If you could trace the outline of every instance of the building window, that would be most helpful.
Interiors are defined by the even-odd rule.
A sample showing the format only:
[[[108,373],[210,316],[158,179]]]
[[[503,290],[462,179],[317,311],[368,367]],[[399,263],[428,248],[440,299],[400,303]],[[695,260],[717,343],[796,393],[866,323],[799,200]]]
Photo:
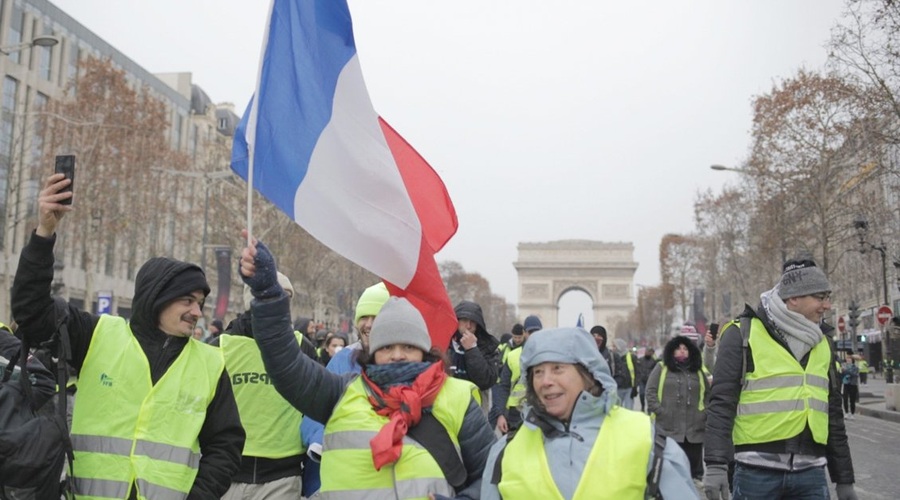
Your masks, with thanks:
[[[172,129],[173,137],[173,146],[176,151],[181,151],[182,147],[182,136],[184,117],[181,113],[176,113],[175,118]]]
[[[68,43],[67,71],[66,73],[68,81],[64,85],[70,85],[71,93],[71,97],[75,97],[77,77],[78,77],[78,70],[80,58],[80,49],[75,42]]]
[[[7,206],[7,192],[9,176],[11,167],[13,135],[15,129],[16,97],[18,86],[18,81],[8,76],[4,79],[0,104],[0,221],[3,221],[3,230],[0,230],[0,245],[5,244],[5,226]]]
[[[218,129],[220,130],[224,130],[226,129],[228,124],[227,120],[228,119],[223,117],[218,120]]]
[[[39,76],[46,81],[50,81],[51,79],[52,47],[36,47],[38,51]],[[52,32],[49,26],[44,26],[44,27],[41,33],[46,36],[52,35]]]
[[[22,7],[16,3],[13,3],[10,20],[10,25],[7,42],[8,45],[17,45],[22,43],[23,37],[25,17]],[[21,50],[9,54],[7,57],[11,60],[20,65]]]

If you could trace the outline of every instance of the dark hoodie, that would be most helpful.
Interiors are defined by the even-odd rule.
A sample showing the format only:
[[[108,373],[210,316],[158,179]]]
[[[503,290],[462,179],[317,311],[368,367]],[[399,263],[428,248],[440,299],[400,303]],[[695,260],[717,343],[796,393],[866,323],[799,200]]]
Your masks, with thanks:
[[[606,329],[602,327],[596,326],[591,329],[591,335],[599,333],[603,340],[602,346],[598,346],[599,351],[608,364],[611,372],[616,382],[618,389],[627,389],[633,386],[627,364],[626,360],[621,356],[613,352],[608,349],[608,335]]]
[[[455,312],[458,319],[467,319],[475,322],[477,326],[475,334],[478,347],[464,351],[459,343],[461,336],[458,332],[454,335],[449,351],[451,363],[455,377],[470,381],[483,391],[490,389],[497,382],[500,357],[498,350],[499,341],[487,332],[481,307],[476,303],[469,301],[462,301],[455,307]]]
[[[213,399],[207,408],[206,418],[198,436],[201,453],[199,469],[188,499],[219,499],[227,490],[238,467],[245,438],[227,372],[223,371]],[[174,277],[186,271],[200,270],[196,265],[164,258],[153,258],[143,265],[137,276],[130,325],[149,363],[152,381],[154,385],[181,353],[190,338],[167,335],[157,328],[160,305],[156,301],[168,292],[167,287]],[[44,238],[34,234],[22,252],[11,295],[12,311],[22,333],[32,345],[48,340],[54,330],[56,312],[50,290],[53,273],[53,247],[57,236]],[[72,348],[72,366],[79,372],[83,364],[99,317],[69,305],[67,324]],[[136,491],[132,487],[131,497],[136,498]]]

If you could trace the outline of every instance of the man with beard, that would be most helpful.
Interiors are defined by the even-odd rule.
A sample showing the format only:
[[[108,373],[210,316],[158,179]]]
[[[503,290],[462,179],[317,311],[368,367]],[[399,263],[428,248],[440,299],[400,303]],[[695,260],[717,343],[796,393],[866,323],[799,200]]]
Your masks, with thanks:
[[[108,315],[97,316],[69,305],[66,323],[71,341],[72,366],[79,374],[71,433],[75,456],[73,480],[75,495],[86,497],[123,498],[221,498],[239,467],[245,436],[222,355],[216,348],[190,338],[210,289],[200,266],[158,256],[145,262],[136,275],[131,321]],[[38,227],[22,252],[12,291],[12,310],[22,333],[33,346],[45,341],[56,330],[57,312],[51,295],[56,229],[64,214],[74,208],[61,203],[73,194],[60,191],[72,182],[59,173],[49,177],[40,194]]]

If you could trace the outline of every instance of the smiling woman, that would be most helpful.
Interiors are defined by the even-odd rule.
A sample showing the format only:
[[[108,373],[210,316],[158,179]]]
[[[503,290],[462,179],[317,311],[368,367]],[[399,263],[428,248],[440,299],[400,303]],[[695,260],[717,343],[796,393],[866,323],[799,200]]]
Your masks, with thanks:
[[[658,490],[666,498],[698,498],[689,476],[686,457],[674,442],[663,437],[654,438],[655,431],[648,415],[618,407],[615,381],[590,335],[581,328],[558,328],[535,332],[526,343],[520,361],[527,383],[523,424],[511,439],[500,441],[491,449],[482,484],[481,499],[488,500],[526,498],[571,498],[575,497],[606,498],[642,498]]]

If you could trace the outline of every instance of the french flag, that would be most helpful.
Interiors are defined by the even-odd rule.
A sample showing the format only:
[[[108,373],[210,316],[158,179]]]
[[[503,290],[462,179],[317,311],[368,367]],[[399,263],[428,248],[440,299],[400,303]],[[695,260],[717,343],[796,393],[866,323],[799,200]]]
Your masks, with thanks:
[[[382,278],[392,295],[405,297],[422,312],[435,346],[446,348],[458,322],[433,257],[456,232],[458,223],[453,205],[440,177],[416,151],[375,112],[367,91],[355,47],[350,13],[345,0],[273,0],[264,40],[256,92],[235,133],[231,168],[244,179],[252,179],[252,186],[326,246]]]

